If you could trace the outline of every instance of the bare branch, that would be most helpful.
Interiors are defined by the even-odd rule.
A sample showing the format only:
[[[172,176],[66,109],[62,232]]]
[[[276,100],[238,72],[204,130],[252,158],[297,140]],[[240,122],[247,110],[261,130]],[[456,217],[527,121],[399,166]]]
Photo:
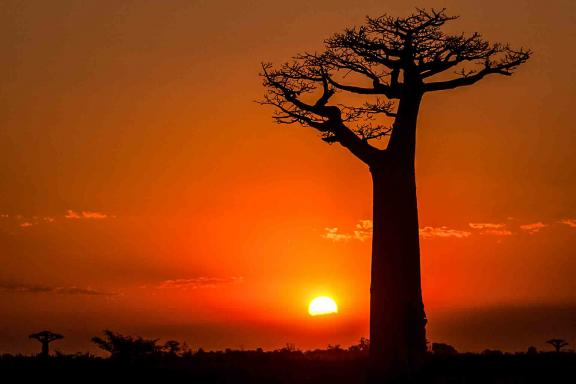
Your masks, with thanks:
[[[329,142],[337,142],[350,150],[353,154],[366,163],[370,162],[372,158],[378,154],[379,150],[357,135],[345,125],[345,121],[352,121],[353,117],[343,113],[337,105],[327,105],[336,90],[330,87],[324,68],[305,66],[296,61],[291,63],[285,64],[278,69],[274,69],[271,64],[262,64],[262,74],[264,85],[268,91],[260,103],[276,107],[276,111],[273,117],[279,124],[287,124],[298,123],[312,127],[320,132],[324,141]],[[321,88],[321,93],[314,103],[304,102],[303,97],[310,96]]]
[[[522,49],[515,50],[506,45],[491,44],[476,33],[469,35],[447,35],[442,30],[445,24],[457,18],[446,14],[444,9],[432,10],[417,9],[411,16],[401,18],[385,15],[375,18],[368,17],[363,26],[346,29],[325,40],[325,51],[318,53],[305,53],[276,68],[269,64],[263,64],[261,74],[267,92],[260,103],[273,106],[275,110],[273,118],[280,124],[300,124],[314,128],[320,133],[323,140],[329,143],[340,143],[367,164],[393,147],[397,147],[398,137],[404,137],[407,143],[413,141],[417,113],[422,95],[426,92],[450,89],[473,84],[491,74],[510,75],[531,56],[531,51]],[[384,150],[371,146],[368,141],[379,139],[387,135],[393,136]],[[362,105],[351,105],[351,94],[368,96]],[[414,153],[414,145],[410,144],[405,151]],[[450,71],[453,77],[446,75]]]
[[[492,74],[498,74],[508,76],[512,75],[516,68],[527,61],[531,55],[531,51],[522,49],[518,50],[513,50],[507,46],[503,47],[495,45],[490,50],[483,58],[484,61],[483,68],[479,70],[467,70],[463,69],[457,73],[459,76],[453,79],[445,81],[427,83],[424,87],[425,92],[451,89],[474,84],[482,79],[486,76]]]

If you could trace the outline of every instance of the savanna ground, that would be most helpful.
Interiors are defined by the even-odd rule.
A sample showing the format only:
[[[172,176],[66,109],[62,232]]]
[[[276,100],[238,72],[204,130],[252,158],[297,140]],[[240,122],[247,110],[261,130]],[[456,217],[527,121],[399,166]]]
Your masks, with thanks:
[[[321,350],[303,352],[286,348],[281,350],[269,352],[253,351],[190,352],[182,354],[161,353],[131,358],[103,358],[87,354],[65,355],[61,354],[45,357],[4,355],[0,357],[0,381],[5,383],[62,382],[138,383],[143,382],[170,383],[176,382],[191,383],[366,383],[367,357],[365,352],[339,349]],[[554,353],[550,352],[505,354],[497,351],[488,351],[481,354],[429,354],[426,366],[421,374],[411,382],[421,383],[541,383],[572,382],[576,377],[576,354],[567,352]]]

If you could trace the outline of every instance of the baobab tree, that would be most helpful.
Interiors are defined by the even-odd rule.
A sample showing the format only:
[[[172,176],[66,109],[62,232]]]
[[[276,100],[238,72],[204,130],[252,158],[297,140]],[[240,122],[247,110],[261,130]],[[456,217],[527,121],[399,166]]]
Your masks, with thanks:
[[[425,316],[421,290],[419,234],[415,173],[415,156],[417,119],[423,95],[472,85],[491,75],[510,76],[517,67],[529,59],[531,51],[523,49],[514,49],[504,44],[493,44],[483,39],[479,33],[450,35],[443,32],[443,25],[456,19],[443,11],[417,9],[411,16],[401,18],[385,15],[375,18],[367,17],[365,25],[347,29],[325,40],[325,50],[318,53],[305,53],[280,66],[264,63],[261,74],[266,93],[261,103],[275,106],[274,120],[282,124],[300,124],[317,130],[324,142],[340,144],[369,168],[373,183],[373,220],[370,317],[370,352],[373,369],[388,375],[400,375],[412,372],[420,367],[426,351]]]
[[[46,357],[49,356],[49,344],[54,341],[59,340],[64,338],[64,336],[50,331],[45,330],[40,332],[29,335],[29,338],[37,340],[41,343],[41,351],[40,356]]]
[[[547,341],[546,342],[546,343],[552,345],[555,350],[555,352],[559,353],[562,349],[563,348],[569,345],[570,344],[563,339],[551,339]]]

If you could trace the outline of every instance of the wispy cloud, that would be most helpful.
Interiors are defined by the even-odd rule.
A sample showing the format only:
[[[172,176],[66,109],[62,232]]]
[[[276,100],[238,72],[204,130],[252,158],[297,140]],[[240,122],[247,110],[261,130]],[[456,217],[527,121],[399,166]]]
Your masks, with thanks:
[[[330,240],[337,242],[342,241],[347,241],[352,239],[353,237],[351,234],[339,233],[339,228],[337,227],[326,227],[324,228],[325,232],[323,235],[324,238]]]
[[[469,223],[469,226],[473,229],[498,229],[503,228],[507,225],[506,224],[500,223]]]
[[[200,277],[165,280],[154,287],[158,289],[174,289],[185,290],[203,288],[207,288],[230,284],[239,283],[243,282],[245,278],[236,276],[230,277],[209,277],[204,276]]]
[[[0,225],[2,225],[4,229],[8,228],[10,231],[14,228],[19,228],[23,231],[28,231],[30,228],[44,225],[55,224],[65,221],[101,220],[115,218],[115,216],[96,211],[81,211],[67,210],[64,215],[52,216],[33,215],[0,213]]]
[[[537,222],[535,223],[528,224],[522,225],[520,225],[520,229],[529,233],[529,234],[533,234],[538,232],[542,229],[549,226],[541,222]]]
[[[371,238],[372,236],[373,224],[372,220],[364,219],[365,220],[360,220],[358,224],[356,224],[356,228],[353,233],[354,233],[354,238],[360,240],[360,241],[364,241]]]
[[[11,216],[7,214],[0,214],[0,219],[6,219],[11,221],[15,225],[21,228],[27,228],[38,225],[44,223],[53,223],[55,220],[55,218],[47,216],[26,216],[19,214]]]
[[[478,230],[481,235],[501,236],[510,236],[514,233],[506,228],[506,224],[502,223],[491,223],[483,222],[481,223],[469,223],[470,228]]]
[[[434,238],[466,238],[470,236],[472,232],[462,230],[452,229],[445,226],[437,227],[426,226],[426,227],[420,229],[420,236],[425,239]]]
[[[446,226],[424,226],[418,230],[422,239],[443,238],[453,238],[462,239],[479,235],[501,237],[508,237],[519,233],[518,229],[523,232],[530,234],[534,234],[539,232],[544,228],[549,227],[555,223],[565,225],[570,227],[576,229],[576,218],[565,218],[551,223],[537,222],[520,225],[511,229],[508,224],[501,222],[468,222],[469,230],[450,228]],[[322,237],[335,242],[344,242],[353,240],[366,241],[372,237],[373,224],[372,220],[364,219],[366,220],[359,220],[354,229],[350,231],[343,231],[338,227],[325,227]]]
[[[75,286],[62,286],[64,287],[41,285],[33,285],[29,284],[0,282],[0,292],[24,293],[41,294],[48,294],[73,295],[109,296],[116,295],[118,293],[101,291],[89,288],[83,288]]]
[[[483,235],[502,236],[512,236],[513,232],[507,229],[487,229],[482,231],[479,233]]]
[[[572,228],[575,228],[576,230],[576,219],[563,219],[559,221],[559,223],[564,224]]]
[[[366,241],[372,237],[373,225],[372,220],[365,219],[360,221],[355,225],[355,229],[350,233],[340,232],[339,227],[328,227],[324,228],[325,232],[322,237],[336,242],[353,240]],[[434,238],[465,238],[471,235],[472,232],[448,228],[447,226],[436,227],[427,226],[420,229],[420,236],[425,239]]]
[[[82,219],[104,219],[108,218],[108,215],[100,212],[90,211],[85,211],[77,212],[73,210],[67,210],[67,211],[64,217],[67,219],[73,219],[71,220]]]
[[[324,238],[337,242],[343,241],[354,240],[364,241],[370,239],[372,236],[372,231],[373,225],[372,221],[367,219],[362,219],[355,225],[355,229],[350,233],[340,233],[338,227],[328,227],[324,228],[325,232],[323,235]]]

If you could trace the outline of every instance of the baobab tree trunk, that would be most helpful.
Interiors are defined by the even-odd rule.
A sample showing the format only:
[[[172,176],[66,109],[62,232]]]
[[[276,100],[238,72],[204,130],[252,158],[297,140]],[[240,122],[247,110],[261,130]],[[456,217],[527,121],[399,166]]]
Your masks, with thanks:
[[[426,338],[425,331],[426,319],[422,299],[420,265],[419,233],[414,160],[416,122],[421,96],[417,95],[400,102],[392,136],[386,153],[370,166],[373,183],[373,239],[372,246],[370,335],[371,377],[380,379],[384,378],[404,377],[418,370],[422,365],[426,350]]]
[[[44,357],[48,357],[49,355],[49,341],[42,341],[41,344],[41,356]]]

